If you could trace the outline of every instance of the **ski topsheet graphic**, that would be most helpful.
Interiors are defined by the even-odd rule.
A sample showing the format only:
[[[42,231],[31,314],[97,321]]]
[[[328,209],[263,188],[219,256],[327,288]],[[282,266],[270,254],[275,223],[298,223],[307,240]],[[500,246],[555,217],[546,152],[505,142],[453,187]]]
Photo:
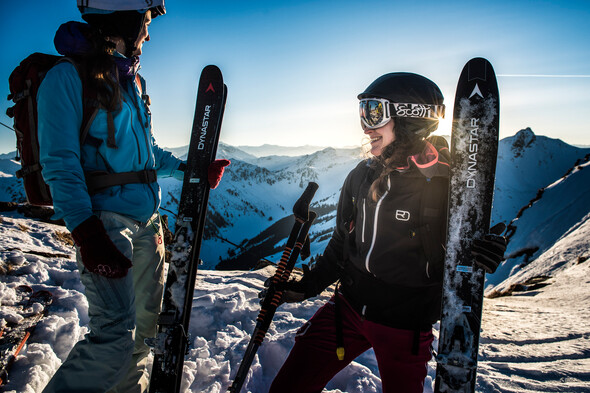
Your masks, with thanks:
[[[476,379],[477,359],[485,274],[483,270],[475,266],[470,251],[472,240],[483,236],[489,232],[493,196],[498,143],[499,117],[499,94],[495,75],[491,64],[483,58],[474,58],[466,64],[459,78],[455,100],[451,145],[452,164],[450,182],[448,236],[445,260],[442,312],[435,388],[435,392],[474,392]]]
[[[153,393],[160,392],[179,392],[182,379],[184,359],[188,346],[188,329],[194,289],[210,188],[207,175],[210,163],[215,159],[228,88],[224,85],[221,72],[217,66],[209,65],[202,70],[197,93],[197,100],[183,184],[177,217],[174,241],[169,247],[172,252],[164,294],[162,309],[158,322],[158,330],[156,338],[149,343],[154,349],[154,359],[149,391]]]

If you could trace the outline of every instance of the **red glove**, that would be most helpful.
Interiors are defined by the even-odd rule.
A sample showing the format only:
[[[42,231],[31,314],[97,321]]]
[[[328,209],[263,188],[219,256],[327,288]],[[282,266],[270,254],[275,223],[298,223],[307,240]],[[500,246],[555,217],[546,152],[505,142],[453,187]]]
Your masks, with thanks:
[[[93,215],[75,228],[72,232],[72,236],[79,249],[81,256],[83,265],[91,272],[109,278],[121,278],[126,276],[128,269],[132,267],[131,261],[122,253],[118,250],[108,235],[101,220],[96,216]]]
[[[231,161],[224,159],[219,159],[221,160],[216,160],[211,163],[208,169],[208,178],[209,184],[211,189],[215,189],[218,185],[223,175],[226,166],[230,165]]]

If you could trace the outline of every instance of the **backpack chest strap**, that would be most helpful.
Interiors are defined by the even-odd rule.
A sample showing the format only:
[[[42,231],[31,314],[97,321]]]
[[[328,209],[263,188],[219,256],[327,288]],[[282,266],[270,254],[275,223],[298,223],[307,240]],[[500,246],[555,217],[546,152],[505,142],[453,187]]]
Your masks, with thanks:
[[[149,184],[157,181],[157,176],[156,171],[152,169],[153,170],[145,170],[134,172],[111,173],[101,172],[89,172],[85,173],[86,181],[89,195],[93,195],[96,194],[110,187],[118,186],[128,184],[136,183]]]

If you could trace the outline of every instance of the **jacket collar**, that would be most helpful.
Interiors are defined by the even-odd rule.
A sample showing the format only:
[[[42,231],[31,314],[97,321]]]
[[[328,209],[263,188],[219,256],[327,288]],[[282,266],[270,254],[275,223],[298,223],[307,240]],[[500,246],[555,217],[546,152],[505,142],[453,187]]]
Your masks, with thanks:
[[[426,141],[425,146],[422,152],[408,157],[406,166],[396,168],[396,170],[403,173],[408,171],[413,168],[417,169],[422,175],[428,178],[436,177],[437,176],[448,177],[449,175],[450,164],[447,158],[447,154],[443,153],[443,149],[449,150],[445,147],[441,148],[439,152],[430,142]]]

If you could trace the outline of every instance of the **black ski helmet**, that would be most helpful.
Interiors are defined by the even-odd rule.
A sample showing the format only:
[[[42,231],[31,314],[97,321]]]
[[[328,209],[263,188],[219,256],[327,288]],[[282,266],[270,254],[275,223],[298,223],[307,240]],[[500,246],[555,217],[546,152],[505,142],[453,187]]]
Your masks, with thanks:
[[[373,98],[383,98],[388,100],[392,104],[412,104],[439,106],[443,109],[440,113],[444,115],[444,98],[442,93],[436,84],[428,78],[414,73],[397,72],[383,75],[370,84],[364,91],[358,95],[358,99]],[[406,132],[419,138],[426,137],[432,132],[436,130],[439,122],[437,119],[416,117],[397,117],[394,111],[390,116],[395,117],[396,128],[397,132]]]
[[[164,0],[122,0],[115,2],[107,0],[77,0],[78,6],[84,20],[90,25],[99,31],[101,35],[106,36],[120,37],[124,40],[127,52],[123,55],[130,57],[135,50],[135,43],[141,32],[147,12],[151,12],[152,18],[166,13]]]

